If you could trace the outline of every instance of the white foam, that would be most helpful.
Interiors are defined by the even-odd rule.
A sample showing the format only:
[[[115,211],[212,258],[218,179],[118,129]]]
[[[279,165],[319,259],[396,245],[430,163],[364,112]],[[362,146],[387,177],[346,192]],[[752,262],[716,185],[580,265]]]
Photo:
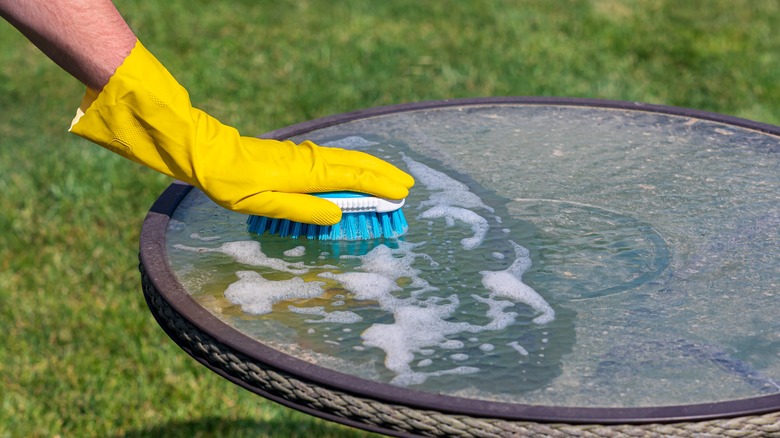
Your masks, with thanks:
[[[323,282],[304,282],[301,278],[295,277],[289,280],[279,281],[268,281],[255,271],[240,271],[236,273],[240,280],[229,285],[224,294],[229,301],[240,306],[244,312],[252,314],[263,314],[270,313],[274,304],[285,300],[317,297],[323,294]]]
[[[272,258],[263,253],[259,242],[253,241],[236,241],[232,242],[226,242],[217,248],[199,247],[191,247],[179,244],[173,246],[178,249],[196,252],[215,252],[224,254],[230,256],[238,263],[255,267],[266,267],[278,271],[300,274],[306,273],[310,270],[301,262],[291,263],[281,259]]]
[[[528,356],[529,352],[516,341],[514,341],[507,344],[507,346],[509,346],[515,350],[520,354],[523,356]]]
[[[464,249],[471,250],[482,244],[489,228],[488,222],[485,218],[469,209],[484,209],[492,213],[494,209],[488,206],[475,194],[469,191],[468,186],[437,170],[433,169],[402,154],[402,158],[407,165],[410,172],[416,179],[430,191],[433,191],[427,200],[420,203],[419,208],[432,207],[418,215],[419,219],[430,219],[443,218],[448,226],[454,226],[456,220],[466,223],[471,227],[474,236],[470,238],[465,238],[460,241]]]
[[[418,183],[422,185],[427,189],[431,191],[437,190],[446,191],[468,191],[468,186],[452,178],[440,171],[431,168],[414,160],[402,153],[402,158],[410,172],[415,178]]]
[[[460,349],[464,347],[464,345],[462,341],[454,340],[448,340],[444,342],[442,342],[439,346],[440,348],[445,349]]]
[[[396,281],[402,278],[407,278],[412,280],[411,288],[428,291],[437,289],[433,287],[426,281],[420,277],[420,270],[412,266],[416,259],[422,258],[428,261],[433,268],[439,264],[433,260],[429,255],[414,253],[413,249],[423,244],[413,244],[405,242],[400,242],[398,249],[392,249],[384,245],[379,245],[363,256],[358,257],[361,261],[360,271],[377,274],[391,280]],[[344,258],[352,258],[355,256],[347,256]]]
[[[469,225],[474,235],[469,238],[465,238],[461,240],[462,247],[467,250],[472,250],[478,247],[484,240],[486,235],[489,230],[489,225],[486,219],[470,210],[465,209],[458,207],[443,206],[439,205],[431,208],[420,214],[420,218],[424,219],[445,218],[446,222],[448,226],[453,226],[456,219]]]
[[[450,316],[457,306],[445,305],[426,308],[411,306],[405,306],[393,309],[394,323],[390,324],[375,324],[365,330],[361,336],[365,345],[380,348],[385,352],[385,366],[397,375],[404,375],[412,372],[410,365],[414,358],[414,353],[426,347],[446,345],[448,340],[446,336],[464,331],[470,325],[466,323],[458,323],[444,320]]]
[[[304,255],[305,253],[305,247],[303,246],[297,246],[297,247],[284,251],[283,254],[288,257],[300,257]]]
[[[320,306],[304,308],[293,306],[288,306],[288,309],[292,312],[298,314],[322,316],[322,318],[316,320],[308,319],[304,322],[311,323],[332,323],[351,324],[359,322],[363,320],[362,316],[350,311],[339,311],[327,312],[324,307]]]
[[[499,300],[490,297],[486,298],[475,295],[471,295],[475,300],[489,306],[486,315],[491,319],[489,323],[484,326],[477,326],[471,331],[485,331],[483,330],[497,331],[502,330],[514,323],[516,320],[517,314],[513,312],[506,312],[503,310],[514,305],[514,303],[509,301]]]
[[[547,324],[555,319],[555,311],[534,289],[522,282],[522,275],[532,264],[527,250],[514,242],[510,241],[515,250],[516,257],[511,266],[502,271],[480,271],[483,285],[491,291],[490,298],[507,298],[515,302],[522,302],[542,314],[533,319],[534,324]]]
[[[197,240],[206,241],[212,241],[221,239],[221,236],[203,236],[198,233],[191,233],[190,237]]]
[[[421,300],[413,293],[410,298],[397,298],[394,294],[403,290],[398,282],[401,278],[422,290],[435,290],[421,276],[422,272],[411,264],[422,256],[413,252],[418,245],[404,243],[397,250],[381,245],[360,258],[361,264],[357,269],[362,272],[337,273],[329,272],[319,274],[319,276],[337,281],[358,300],[375,300],[382,309],[392,313],[394,322],[384,324],[373,324],[361,334],[364,345],[379,348],[385,353],[385,366],[396,374],[394,384],[419,384],[433,374],[412,371],[412,364],[417,354],[432,354],[436,349],[455,350],[464,348],[464,343],[451,337],[461,333],[477,333],[488,330],[503,330],[515,322],[518,314],[505,311],[516,303],[525,303],[542,314],[534,321],[548,321],[554,319],[554,312],[538,294],[521,281],[522,274],[531,266],[528,250],[512,242],[516,257],[509,267],[501,271],[485,271],[481,273],[490,296],[471,295],[475,300],[489,306],[486,315],[490,320],[483,326],[451,321],[453,315],[458,311],[460,303],[456,294],[445,298],[434,296]],[[475,367],[453,369],[448,372],[477,372]],[[483,351],[494,348],[491,344],[484,344]],[[456,356],[460,360],[468,360],[468,355]]]
[[[377,301],[382,308],[393,306],[390,301],[396,300],[391,293],[403,290],[394,280],[385,276],[373,273],[358,272],[354,272],[339,274],[328,272],[318,274],[319,277],[333,279],[339,282],[343,287],[354,295],[353,299],[360,300],[366,300]]]
[[[423,383],[430,377],[435,377],[445,375],[462,375],[471,374],[479,372],[479,367],[460,366],[452,369],[424,373],[411,371],[407,373],[400,374],[393,378],[390,383],[401,386],[406,386]]]

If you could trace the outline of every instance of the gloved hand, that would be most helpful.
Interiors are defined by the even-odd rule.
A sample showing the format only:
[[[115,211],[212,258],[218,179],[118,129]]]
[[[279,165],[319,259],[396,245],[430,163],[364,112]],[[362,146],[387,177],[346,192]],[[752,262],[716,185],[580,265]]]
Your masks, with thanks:
[[[219,205],[238,212],[328,226],[341,220],[341,211],[335,204],[305,193],[332,191],[355,191],[391,199],[403,199],[414,182],[412,177],[387,162],[362,152],[318,146],[308,141],[297,145],[292,142],[242,137],[235,128],[224,125],[204,112],[192,107],[187,92],[152,54],[139,41],[102,91],[88,90],[71,128],[72,132],[132,160],[199,188]]]

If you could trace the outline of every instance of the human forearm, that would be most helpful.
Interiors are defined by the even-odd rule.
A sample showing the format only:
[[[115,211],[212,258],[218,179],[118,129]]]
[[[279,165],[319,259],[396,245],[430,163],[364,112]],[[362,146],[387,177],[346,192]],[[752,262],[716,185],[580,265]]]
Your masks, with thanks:
[[[310,142],[299,144],[241,136],[238,131],[192,106],[187,92],[155,57],[143,47],[109,0],[0,0],[0,14],[7,19],[54,61],[86,85],[88,89],[71,127],[72,132],[136,162],[200,188],[218,204],[234,211],[321,225],[337,224],[343,212],[335,204],[307,193],[334,191],[355,191],[392,199],[405,198],[414,182],[412,177],[388,163],[362,152],[320,147]]]
[[[0,0],[0,14],[11,23],[43,52],[61,67],[87,86],[96,90],[101,90],[135,45],[136,37],[110,0]]]

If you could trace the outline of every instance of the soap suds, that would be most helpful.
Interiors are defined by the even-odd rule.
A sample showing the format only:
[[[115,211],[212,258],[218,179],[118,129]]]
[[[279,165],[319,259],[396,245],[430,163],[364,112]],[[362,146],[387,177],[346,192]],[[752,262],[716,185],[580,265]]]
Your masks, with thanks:
[[[491,291],[490,298],[508,298],[515,302],[520,302],[526,304],[541,314],[532,320],[538,324],[547,324],[555,319],[555,311],[536,291],[522,282],[522,275],[532,265],[527,249],[511,241],[516,253],[516,258],[510,267],[502,271],[481,271],[483,285]]]
[[[453,207],[437,205],[423,212],[419,217],[425,219],[445,218],[446,222],[448,226],[454,226],[456,220],[468,224],[474,234],[472,237],[462,239],[461,242],[462,247],[467,250],[472,250],[479,246],[484,240],[489,228],[488,223],[486,219],[470,210],[465,209],[458,207]]]
[[[196,252],[215,252],[224,254],[231,257],[238,263],[254,267],[266,267],[278,271],[300,274],[306,273],[310,270],[301,262],[291,263],[281,259],[272,258],[263,253],[260,243],[255,241],[235,241],[225,243],[218,248],[198,247],[191,247],[179,244],[173,246],[178,249]]]
[[[318,297],[323,294],[323,282],[305,282],[300,278],[295,277],[289,280],[279,281],[268,281],[255,271],[240,271],[236,273],[240,280],[229,285],[224,294],[227,299],[233,303],[239,305],[244,312],[255,315],[270,313],[274,304],[286,300]]]
[[[403,289],[392,279],[382,275],[373,273],[353,272],[341,274],[336,274],[329,272],[318,274],[319,277],[331,279],[338,281],[344,288],[353,294],[353,298],[357,300],[366,300],[377,301],[382,308],[390,307],[395,299],[392,295],[392,292],[400,291]]]
[[[507,344],[507,346],[509,346],[515,350],[521,355],[524,356],[528,356],[529,352],[516,341],[514,341]]]
[[[516,321],[517,313],[505,311],[517,303],[528,305],[542,314],[533,321],[539,324],[551,321],[554,317],[554,312],[538,294],[521,281],[522,274],[532,265],[526,249],[513,243],[516,257],[511,266],[501,271],[481,271],[489,296],[471,295],[475,300],[487,306],[486,316],[491,320],[484,325],[450,321],[461,305],[457,295],[419,299],[420,294],[413,291],[410,298],[398,298],[393,294],[403,291],[398,282],[402,277],[421,290],[437,290],[421,277],[421,271],[411,266],[412,262],[421,256],[413,251],[417,246],[405,243],[394,249],[381,245],[359,258],[362,262],[358,269],[366,272],[352,272],[340,274],[329,272],[319,274],[319,276],[337,281],[358,300],[375,300],[381,309],[392,313],[394,321],[390,323],[375,323],[361,334],[364,345],[381,349],[385,354],[385,366],[396,374],[395,384],[418,384],[433,374],[414,371],[412,365],[417,354],[432,354],[435,348],[453,351],[457,360],[468,360],[468,355],[456,351],[465,348],[463,341],[451,338],[462,333],[474,333],[503,330]],[[445,370],[448,374],[462,372],[467,373],[478,372],[476,367],[458,367],[450,370]]]
[[[283,254],[287,257],[300,257],[304,255],[305,253],[305,247],[303,246],[297,246],[297,247],[284,251]]]
[[[494,209],[488,206],[475,194],[469,191],[468,186],[437,170],[433,169],[402,154],[402,158],[407,165],[411,174],[427,189],[432,192],[427,200],[420,203],[419,208],[432,207],[418,215],[419,219],[435,219],[444,218],[447,226],[454,226],[456,220],[466,223],[474,233],[473,237],[461,239],[461,244],[465,250],[473,250],[483,242],[489,228],[488,221],[470,209],[484,209],[493,214]]]
[[[288,306],[288,309],[292,312],[297,314],[322,316],[322,319],[306,319],[305,322],[310,323],[332,323],[351,324],[362,321],[364,319],[359,315],[350,311],[339,311],[327,312],[324,307],[320,306],[304,308],[293,306]]]
[[[518,313],[512,310],[519,305],[526,305],[537,313],[531,322],[540,325],[555,320],[555,311],[536,291],[522,281],[523,274],[532,266],[529,252],[519,244],[506,240],[509,228],[492,230],[501,234],[502,244],[510,243],[515,255],[507,249],[489,248],[483,260],[491,260],[505,269],[477,271],[477,267],[460,268],[452,265],[464,250],[471,251],[481,248],[491,230],[489,219],[496,225],[504,221],[464,184],[403,154],[403,160],[418,183],[429,191],[428,199],[418,204],[420,225],[432,227],[443,220],[449,228],[465,224],[463,239],[449,238],[432,243],[397,240],[392,247],[380,243],[364,255],[341,255],[342,265],[349,266],[350,272],[341,272],[342,267],[319,264],[306,267],[303,261],[293,263],[267,256],[258,241],[227,242],[216,248],[175,245],[179,249],[196,252],[218,252],[233,258],[237,263],[254,268],[322,279],[322,281],[305,281],[299,277],[273,282],[256,271],[237,271],[238,281],[228,286],[224,296],[250,314],[270,313],[274,304],[289,300],[323,297],[326,283],[330,291],[335,282],[345,291],[329,299],[332,307],[356,303],[386,312],[388,317],[367,327],[360,335],[361,345],[350,346],[351,350],[362,351],[367,347],[380,349],[384,355],[384,366],[394,374],[391,383],[403,386],[421,384],[431,377],[477,373],[481,368],[467,365],[497,348],[493,343],[483,342],[480,333],[507,330],[517,322]],[[327,311],[325,307],[288,304],[287,309],[308,324],[352,324],[364,321],[358,310]],[[480,308],[480,324],[457,320],[465,313],[458,295],[473,298]],[[357,148],[375,144],[359,137],[348,137],[332,144],[337,146]],[[285,250],[284,257],[298,258],[307,255],[304,245]],[[524,356],[530,353],[516,341],[505,345]],[[441,261],[423,252],[429,245],[436,245]],[[324,251],[308,258],[324,260],[332,257]],[[305,332],[311,335],[331,328],[320,325],[317,331],[310,328]],[[348,338],[323,341],[336,345]],[[442,276],[430,281],[432,273]],[[432,367],[430,372],[419,371],[425,367]],[[484,353],[474,354],[475,346]],[[476,211],[490,213],[484,217]],[[484,289],[480,290],[478,277]]]
[[[190,237],[197,240],[209,242],[207,241],[213,241],[221,239],[221,236],[203,236],[198,233],[191,233]]]

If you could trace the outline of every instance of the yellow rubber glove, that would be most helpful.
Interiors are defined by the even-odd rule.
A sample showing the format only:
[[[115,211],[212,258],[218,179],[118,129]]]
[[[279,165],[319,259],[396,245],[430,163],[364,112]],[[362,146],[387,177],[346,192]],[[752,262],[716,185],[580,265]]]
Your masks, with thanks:
[[[328,226],[341,220],[341,211],[335,204],[305,193],[348,190],[391,199],[403,199],[414,182],[412,177],[391,164],[363,152],[318,146],[308,141],[297,145],[289,141],[280,141],[241,136],[235,128],[224,125],[204,112],[192,107],[187,92],[152,54],[139,41],[102,91],[88,90],[71,128],[72,132],[132,160],[199,188],[218,204],[238,212]]]

